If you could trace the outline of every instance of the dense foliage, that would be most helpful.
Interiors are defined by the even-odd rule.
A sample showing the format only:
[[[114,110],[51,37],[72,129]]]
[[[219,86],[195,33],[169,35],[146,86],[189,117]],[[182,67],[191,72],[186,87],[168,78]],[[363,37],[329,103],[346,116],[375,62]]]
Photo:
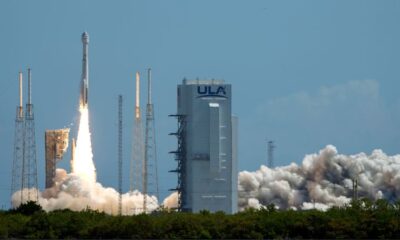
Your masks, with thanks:
[[[5,238],[142,238],[200,238],[204,239],[227,238],[231,239],[262,238],[394,238],[400,238],[400,202],[391,205],[383,199],[373,203],[367,200],[353,202],[348,206],[340,208],[334,207],[325,212],[316,210],[298,211],[291,210],[283,211],[277,210],[272,206],[259,210],[250,209],[234,215],[228,215],[221,212],[213,213],[206,211],[196,214],[169,212],[162,210],[150,215],[124,216],[111,216],[94,211],[88,210],[81,212],[73,212],[69,210],[63,210],[46,213],[40,207],[33,203],[27,203],[14,210],[0,212],[0,237]]]

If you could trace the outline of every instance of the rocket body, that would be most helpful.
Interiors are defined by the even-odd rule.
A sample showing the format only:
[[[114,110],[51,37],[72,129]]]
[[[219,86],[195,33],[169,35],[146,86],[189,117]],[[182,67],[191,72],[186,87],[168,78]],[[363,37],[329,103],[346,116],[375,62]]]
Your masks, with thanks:
[[[84,32],[82,35],[83,52],[82,67],[81,85],[80,88],[80,105],[84,107],[87,107],[88,101],[89,73],[88,66],[88,49],[89,37],[87,32]]]

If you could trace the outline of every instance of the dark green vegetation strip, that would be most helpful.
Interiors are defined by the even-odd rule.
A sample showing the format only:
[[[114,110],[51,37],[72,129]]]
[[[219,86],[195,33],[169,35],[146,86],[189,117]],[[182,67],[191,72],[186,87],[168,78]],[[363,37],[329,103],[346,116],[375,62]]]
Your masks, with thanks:
[[[67,210],[54,211],[47,213],[32,202],[22,205],[18,209],[0,212],[0,237],[5,238],[110,238],[169,239],[178,238],[189,239],[193,238],[208,239],[237,239],[315,238],[319,239],[344,238],[348,239],[359,238],[395,238],[400,239],[400,202],[390,204],[384,200],[379,200],[374,203],[362,199],[342,208],[332,208],[325,212],[316,210],[298,211],[289,210],[285,211],[275,210],[273,205],[261,210],[252,209],[233,215],[227,215],[223,213],[210,213],[206,211],[197,214],[183,213],[172,213],[162,210],[150,215],[124,216],[111,216],[94,211],[88,210],[80,212],[74,212]]]

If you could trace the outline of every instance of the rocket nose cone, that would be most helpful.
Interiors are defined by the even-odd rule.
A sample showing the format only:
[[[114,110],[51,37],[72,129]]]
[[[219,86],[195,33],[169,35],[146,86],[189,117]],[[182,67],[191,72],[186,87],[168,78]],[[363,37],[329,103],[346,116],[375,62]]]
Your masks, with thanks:
[[[83,32],[82,35],[82,42],[85,43],[89,43],[89,36],[87,32]]]

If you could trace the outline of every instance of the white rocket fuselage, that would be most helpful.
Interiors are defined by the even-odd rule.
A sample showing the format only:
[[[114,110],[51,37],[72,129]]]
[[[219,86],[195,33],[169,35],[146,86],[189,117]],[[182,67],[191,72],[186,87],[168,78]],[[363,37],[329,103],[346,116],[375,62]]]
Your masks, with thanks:
[[[82,69],[81,83],[80,96],[80,102],[81,106],[86,107],[87,107],[88,101],[88,84],[89,80],[88,61],[88,49],[89,37],[87,32],[84,32],[82,35],[83,50]]]

